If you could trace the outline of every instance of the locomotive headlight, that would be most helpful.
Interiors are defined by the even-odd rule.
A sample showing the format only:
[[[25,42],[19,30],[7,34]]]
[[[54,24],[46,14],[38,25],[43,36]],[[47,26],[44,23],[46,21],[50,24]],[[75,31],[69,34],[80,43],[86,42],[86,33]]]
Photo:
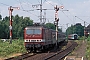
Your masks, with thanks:
[[[25,40],[25,42],[28,42],[28,40]]]

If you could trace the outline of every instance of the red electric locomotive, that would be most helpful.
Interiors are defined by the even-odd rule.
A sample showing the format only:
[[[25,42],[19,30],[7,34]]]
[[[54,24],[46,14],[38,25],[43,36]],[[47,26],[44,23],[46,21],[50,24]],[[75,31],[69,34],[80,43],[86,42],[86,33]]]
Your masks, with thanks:
[[[30,52],[33,51],[40,51],[46,49],[50,47],[55,46],[56,41],[55,36],[56,36],[55,33],[57,31],[50,29],[49,29],[43,26],[28,26],[30,27],[26,27],[24,31],[24,41],[26,50]],[[65,34],[59,33],[58,31],[58,43],[65,40]]]

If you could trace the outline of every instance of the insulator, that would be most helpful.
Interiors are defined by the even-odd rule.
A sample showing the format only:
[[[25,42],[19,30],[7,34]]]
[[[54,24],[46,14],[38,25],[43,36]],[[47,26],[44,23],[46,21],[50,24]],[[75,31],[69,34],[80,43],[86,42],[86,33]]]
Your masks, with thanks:
[[[57,20],[57,18],[54,19]]]
[[[57,8],[56,11],[59,11],[59,8]]]
[[[55,27],[57,24],[57,22],[55,20],[54,23]]]
[[[35,23],[32,25],[36,26],[40,26],[40,23]]]
[[[57,21],[59,21],[59,18],[57,18]]]
[[[60,21],[59,20],[59,18],[55,18],[56,22]]]

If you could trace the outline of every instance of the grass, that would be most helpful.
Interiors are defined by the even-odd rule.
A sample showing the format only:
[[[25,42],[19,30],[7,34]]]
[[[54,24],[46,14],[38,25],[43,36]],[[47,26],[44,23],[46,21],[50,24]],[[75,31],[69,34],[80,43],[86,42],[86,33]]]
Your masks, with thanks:
[[[24,53],[26,52],[24,45],[24,40],[23,40],[17,39],[19,40],[14,40],[13,39],[12,44],[11,43],[10,45],[8,41],[4,42],[0,40],[0,58],[3,58],[12,56],[13,54]],[[90,39],[88,37],[87,41],[88,39],[87,43],[86,56],[88,60],[90,60]],[[76,41],[79,45],[81,43],[77,41]],[[74,53],[74,52],[73,51],[73,53]]]
[[[86,54],[87,59],[90,60],[90,41],[87,41],[87,45]]]
[[[74,50],[76,50],[80,47],[81,43],[82,40],[75,40],[75,42],[79,45],[76,47],[75,48]],[[74,55],[77,55],[77,53],[73,51],[71,52],[73,53],[68,54],[72,56]]]
[[[89,60],[90,60],[90,36],[84,40],[88,41],[87,42],[87,45],[86,48],[87,46],[86,51],[86,58]],[[85,38],[83,37],[81,38],[79,38],[83,40]]]
[[[12,40],[12,44],[8,44],[10,43],[8,41],[4,42],[0,40],[0,57],[8,57],[14,54],[21,53],[27,52],[26,51],[24,45],[24,40]]]
[[[87,59],[90,60],[90,34],[87,39],[87,44],[86,55]]]

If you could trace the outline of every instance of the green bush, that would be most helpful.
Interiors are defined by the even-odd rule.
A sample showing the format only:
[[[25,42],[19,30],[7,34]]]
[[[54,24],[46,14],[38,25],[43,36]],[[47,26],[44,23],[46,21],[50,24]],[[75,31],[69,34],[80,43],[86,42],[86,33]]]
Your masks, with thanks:
[[[89,42],[90,40],[90,34],[87,39]]]
[[[81,36],[77,37],[80,39],[78,40],[84,40],[84,36],[80,37]]]
[[[19,53],[23,53],[26,52],[24,45],[24,40],[12,40],[12,44],[8,44],[10,43],[7,41],[6,42],[0,41],[0,57],[7,57],[13,54]]]

